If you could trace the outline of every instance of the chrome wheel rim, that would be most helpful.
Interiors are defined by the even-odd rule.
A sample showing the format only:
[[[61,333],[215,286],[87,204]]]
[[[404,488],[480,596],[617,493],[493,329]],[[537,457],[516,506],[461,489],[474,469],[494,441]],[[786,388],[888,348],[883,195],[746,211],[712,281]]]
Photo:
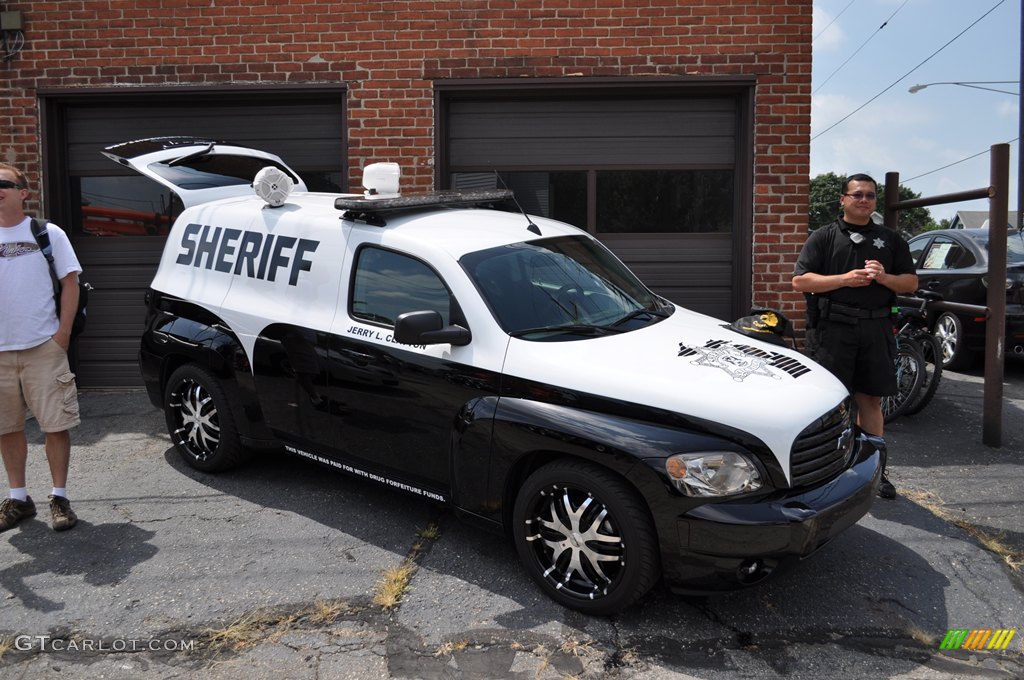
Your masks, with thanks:
[[[206,461],[218,448],[221,434],[218,415],[212,396],[201,384],[194,380],[188,379],[181,382],[177,389],[171,395],[170,406],[175,414],[176,426],[174,433],[175,443],[198,461]]]
[[[554,485],[537,493],[526,523],[526,539],[546,581],[555,589],[572,597],[593,600],[607,595],[621,577],[625,567],[626,549],[625,542],[609,508],[586,491],[565,486]]]
[[[945,364],[952,360],[956,352],[957,344],[957,340],[956,323],[954,319],[948,316],[943,316],[937,323],[933,334],[939,339],[942,352],[942,360]]]

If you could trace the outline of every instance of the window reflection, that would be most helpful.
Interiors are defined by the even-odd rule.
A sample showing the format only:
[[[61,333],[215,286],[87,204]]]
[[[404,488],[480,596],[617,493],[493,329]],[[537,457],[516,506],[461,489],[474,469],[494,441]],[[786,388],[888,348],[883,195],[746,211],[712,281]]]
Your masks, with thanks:
[[[372,247],[366,247],[361,250],[357,261],[352,290],[351,313],[354,318],[389,326],[393,326],[398,316],[404,312],[431,310],[440,313],[445,325],[449,325],[451,297],[446,287],[434,271],[422,262],[401,254]]]
[[[734,172],[724,170],[603,170],[491,172],[461,172],[452,174],[452,187],[458,189],[507,187],[513,191],[521,207],[528,213],[559,220],[598,233],[727,233],[734,230]],[[594,188],[591,197],[590,183]],[[590,205],[595,206],[591,215]],[[593,182],[587,180],[592,174]]]

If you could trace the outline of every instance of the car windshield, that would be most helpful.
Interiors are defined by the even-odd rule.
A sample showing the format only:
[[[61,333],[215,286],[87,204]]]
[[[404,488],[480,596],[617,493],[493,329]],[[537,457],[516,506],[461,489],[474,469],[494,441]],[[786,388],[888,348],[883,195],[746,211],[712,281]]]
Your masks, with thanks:
[[[671,306],[653,294],[616,258],[600,244],[586,237],[558,237],[507,245],[467,254],[460,261],[505,331],[513,335],[530,339],[572,339],[620,332],[664,318],[670,313]]]

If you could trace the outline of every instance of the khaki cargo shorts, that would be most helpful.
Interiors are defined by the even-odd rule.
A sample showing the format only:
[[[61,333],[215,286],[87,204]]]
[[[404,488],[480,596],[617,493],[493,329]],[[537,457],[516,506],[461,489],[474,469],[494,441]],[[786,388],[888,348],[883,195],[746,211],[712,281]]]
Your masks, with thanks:
[[[62,432],[80,424],[79,409],[75,376],[70,370],[66,351],[51,339],[31,349],[0,352],[0,435],[24,430],[26,411],[29,407],[43,432]]]

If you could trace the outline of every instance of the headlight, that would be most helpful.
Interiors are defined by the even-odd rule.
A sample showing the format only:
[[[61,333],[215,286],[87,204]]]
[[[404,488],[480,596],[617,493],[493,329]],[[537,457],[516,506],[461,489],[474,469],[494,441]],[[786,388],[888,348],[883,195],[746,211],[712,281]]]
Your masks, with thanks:
[[[669,457],[666,461],[666,470],[671,481],[679,491],[689,496],[702,497],[716,497],[756,491],[762,487],[761,476],[753,463],[741,454],[726,451],[679,454]]]

